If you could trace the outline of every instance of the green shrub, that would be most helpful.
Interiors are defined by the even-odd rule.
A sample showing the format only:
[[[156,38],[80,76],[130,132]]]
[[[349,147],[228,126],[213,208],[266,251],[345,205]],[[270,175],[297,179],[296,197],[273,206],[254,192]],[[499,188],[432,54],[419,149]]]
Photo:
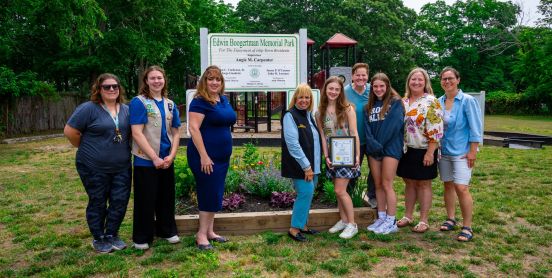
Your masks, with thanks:
[[[364,205],[364,201],[363,196],[365,191],[367,191],[367,184],[365,178],[367,178],[362,176],[358,178],[356,185],[351,193],[351,197],[352,201],[354,207],[363,207]]]
[[[239,171],[234,169],[234,167],[239,168],[236,166],[231,166],[228,171],[225,181],[225,194],[241,192],[241,186],[243,183],[243,179],[242,175]]]
[[[333,182],[330,180],[326,180],[323,184],[323,192],[322,201],[331,204],[337,204],[337,198],[335,193],[334,186]]]
[[[259,167],[262,167],[261,159],[260,161],[260,156],[258,152],[258,148],[252,143],[247,143],[243,145],[245,149],[243,154],[241,158],[245,169],[259,169]]]
[[[175,176],[175,194],[176,198],[181,198],[187,196],[189,196],[192,190],[195,190],[195,179],[191,170],[188,165],[187,160],[185,156],[177,156],[174,162]]]
[[[35,72],[27,71],[17,74],[9,68],[0,66],[0,96],[16,97],[23,96],[54,96],[55,92],[53,85],[43,81],[38,81],[38,76]]]
[[[502,91],[488,92],[485,97],[486,114],[502,114],[506,115],[527,114],[540,114],[547,113],[549,110],[545,104],[540,101],[525,94],[521,94]]]

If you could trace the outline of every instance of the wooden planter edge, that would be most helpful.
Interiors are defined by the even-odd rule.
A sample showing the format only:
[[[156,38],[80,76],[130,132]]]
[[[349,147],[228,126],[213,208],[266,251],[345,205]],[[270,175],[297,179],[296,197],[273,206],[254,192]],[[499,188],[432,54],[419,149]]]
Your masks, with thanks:
[[[255,234],[267,231],[280,232],[286,232],[290,227],[292,211],[287,211],[256,212],[238,213],[229,213],[215,214],[215,218],[214,227],[217,232],[224,235],[244,235]],[[339,214],[338,209],[311,209],[309,215],[308,227],[323,231],[333,226],[339,219]],[[186,235],[196,234],[199,224],[199,215],[177,215],[175,218],[179,234]],[[365,227],[373,222],[376,218],[376,210],[368,207],[362,207],[360,208],[355,208],[355,221],[360,228]]]

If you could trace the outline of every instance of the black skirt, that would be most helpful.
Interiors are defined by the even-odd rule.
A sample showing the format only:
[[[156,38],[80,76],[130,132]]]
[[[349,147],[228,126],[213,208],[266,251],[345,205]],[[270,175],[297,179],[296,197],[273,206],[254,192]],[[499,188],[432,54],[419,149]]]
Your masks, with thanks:
[[[423,166],[423,159],[427,149],[417,149],[408,147],[407,151],[401,158],[397,170],[397,174],[399,177],[416,180],[428,180],[433,179],[437,177],[437,159],[438,153],[435,149],[434,156],[434,163],[430,166]]]

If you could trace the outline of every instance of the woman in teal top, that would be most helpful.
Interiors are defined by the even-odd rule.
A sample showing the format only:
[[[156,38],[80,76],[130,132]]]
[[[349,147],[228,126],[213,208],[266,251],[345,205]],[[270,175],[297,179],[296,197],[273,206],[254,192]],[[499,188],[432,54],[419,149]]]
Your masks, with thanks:
[[[444,136],[441,142],[441,158],[439,162],[439,168],[441,179],[444,183],[445,187],[444,199],[448,218],[440,227],[441,231],[453,231],[456,225],[455,214],[456,195],[459,201],[463,220],[463,226],[457,237],[459,241],[470,241],[474,235],[471,228],[473,211],[473,201],[469,189],[469,184],[473,167],[474,167],[479,144],[482,140],[482,122],[481,111],[477,102],[473,97],[462,92],[458,87],[460,76],[457,70],[447,66],[440,74],[441,85],[446,94],[438,99],[444,109]]]

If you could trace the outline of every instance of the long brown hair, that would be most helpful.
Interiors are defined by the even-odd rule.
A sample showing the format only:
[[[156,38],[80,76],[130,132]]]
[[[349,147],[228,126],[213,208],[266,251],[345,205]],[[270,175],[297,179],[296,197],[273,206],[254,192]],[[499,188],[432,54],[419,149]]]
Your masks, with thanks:
[[[379,72],[372,77],[371,82],[372,86],[374,81],[378,80],[384,82],[386,86],[386,91],[383,97],[383,104],[379,115],[381,120],[383,119],[392,102],[401,99],[399,94],[391,87],[390,81],[386,74]],[[377,97],[373,91],[370,94],[368,103],[365,106],[365,110],[370,113],[376,101]]]
[[[207,84],[208,78],[213,77],[217,78],[217,77],[221,79],[221,90],[218,92],[219,96],[223,94],[225,89],[225,83],[224,78],[219,67],[215,65],[210,65],[212,66],[207,67],[200,79],[197,87],[197,91],[194,97],[199,97],[203,99],[213,105],[217,104],[216,103],[216,99],[209,94]]]
[[[109,73],[104,73],[98,76],[98,77],[93,84],[91,88],[91,91],[90,100],[95,103],[103,103],[103,101],[101,97],[101,86],[104,81],[108,79],[114,79],[117,83],[119,86],[119,94],[116,100],[117,103],[122,103],[126,102],[124,95],[125,95],[125,91],[121,84],[119,79],[116,75]]]
[[[344,95],[344,86],[342,81],[340,77],[335,76],[331,76],[326,80],[322,89],[320,97],[320,101],[318,109],[318,119],[320,123],[323,123],[325,118],[329,101],[328,97],[326,92],[328,84],[333,83],[337,83],[340,88],[340,92],[336,100],[336,113],[337,119],[336,128],[343,128],[345,122],[347,118],[347,110],[351,105],[346,99]]]
[[[152,97],[150,89],[148,83],[147,85],[148,74],[153,71],[158,71],[162,73],[165,82],[161,92],[162,96],[166,98],[168,94],[168,80],[165,72],[160,66],[154,65],[149,67],[143,72],[140,85],[139,92],[139,93],[147,98],[151,99]]]

